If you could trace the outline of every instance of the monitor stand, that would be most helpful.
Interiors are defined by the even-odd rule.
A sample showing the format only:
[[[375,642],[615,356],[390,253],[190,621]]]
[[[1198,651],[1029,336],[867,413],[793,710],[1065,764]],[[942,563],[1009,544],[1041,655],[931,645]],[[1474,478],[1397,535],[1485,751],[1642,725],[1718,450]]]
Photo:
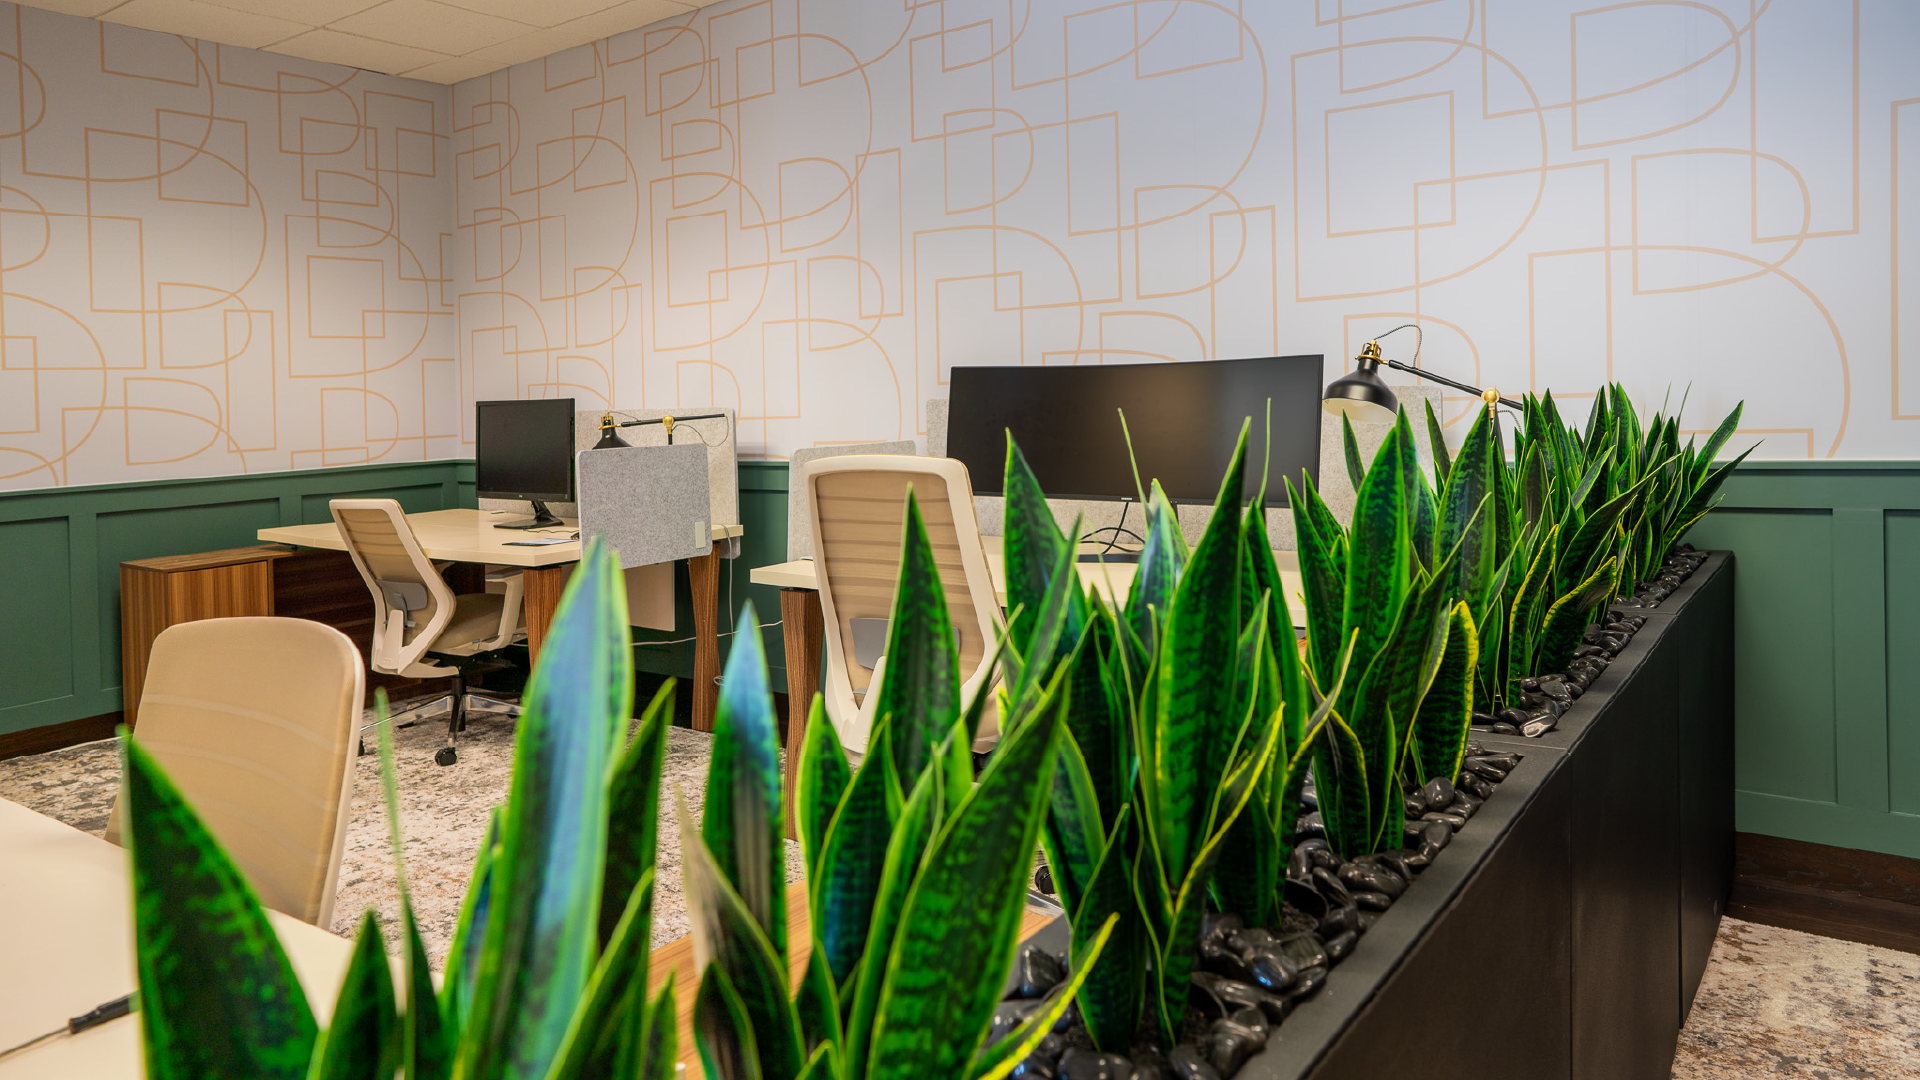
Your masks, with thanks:
[[[565,526],[565,522],[550,511],[544,502],[532,499],[531,504],[534,517],[496,523],[492,527],[500,529],[525,530]]]
[[[1102,562],[1121,564],[1135,564],[1139,562],[1141,553],[1137,550],[1116,549],[1108,552],[1087,552],[1077,554],[1076,561],[1081,563]]]

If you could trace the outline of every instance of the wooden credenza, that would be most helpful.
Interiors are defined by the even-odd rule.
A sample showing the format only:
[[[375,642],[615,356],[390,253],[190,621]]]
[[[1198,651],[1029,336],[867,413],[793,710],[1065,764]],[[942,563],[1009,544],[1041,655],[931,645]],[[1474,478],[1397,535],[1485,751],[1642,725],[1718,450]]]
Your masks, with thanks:
[[[134,727],[152,642],[169,625],[209,618],[273,615],[311,619],[332,625],[346,633],[366,657],[370,652],[374,602],[347,554],[266,544],[132,561],[121,563],[121,623],[124,723]],[[369,671],[368,700],[375,688],[385,688],[395,700],[429,686],[437,688],[447,680],[423,680]],[[484,588],[479,567],[455,563],[444,572],[455,591],[479,591]]]
[[[121,563],[123,714],[129,728],[135,723],[152,642],[162,631],[175,624],[211,618],[275,614],[273,561],[291,554],[292,549],[279,545],[253,546],[132,561]]]

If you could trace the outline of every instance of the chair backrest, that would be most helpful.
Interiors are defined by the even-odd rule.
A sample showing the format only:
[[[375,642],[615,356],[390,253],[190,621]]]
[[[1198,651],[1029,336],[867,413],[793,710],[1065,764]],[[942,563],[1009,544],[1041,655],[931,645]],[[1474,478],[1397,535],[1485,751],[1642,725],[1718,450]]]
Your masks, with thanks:
[[[370,660],[375,671],[402,675],[410,665],[418,661],[454,616],[457,598],[418,543],[398,502],[391,499],[335,499],[328,504],[353,562],[375,598],[375,613]]]
[[[976,518],[970,481],[964,465],[953,459],[906,455],[855,455],[816,458],[802,467],[823,616],[828,663],[823,693],[829,714],[842,728],[851,721],[872,678],[867,628],[890,619],[899,570],[907,491],[911,487],[918,501],[957,635],[961,679],[967,681],[987,665],[1002,619]]]
[[[325,928],[330,922],[348,820],[366,677],[361,654],[342,631],[315,621],[275,617],[236,617],[181,623],[164,630],[154,641],[134,736],[164,769],[248,879],[266,906]],[[105,838],[119,844],[124,833],[122,796],[116,796]]]

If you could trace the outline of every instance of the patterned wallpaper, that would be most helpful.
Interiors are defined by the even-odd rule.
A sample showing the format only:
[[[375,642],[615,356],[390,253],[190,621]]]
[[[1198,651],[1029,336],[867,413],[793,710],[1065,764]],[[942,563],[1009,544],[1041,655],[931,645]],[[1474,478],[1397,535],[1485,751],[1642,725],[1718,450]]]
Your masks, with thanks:
[[[801,445],[924,436],[924,400],[942,395],[954,364],[1172,361],[1310,351],[1342,364],[1370,334],[1416,318],[1425,329],[1424,365],[1472,382],[1586,397],[1604,379],[1623,379],[1644,402],[1687,399],[1686,427],[1708,426],[1744,396],[1746,430],[1774,457],[1920,457],[1920,67],[1920,5],[1890,0],[1720,0],[1610,4],[1506,0],[732,0],[687,16],[457,85],[452,99],[461,376],[477,396],[563,394],[635,407],[719,402],[740,409],[742,453],[783,456]],[[1409,357],[1411,333],[1387,339],[1388,356]]]
[[[454,349],[454,292],[445,254],[452,235],[448,88],[0,3],[0,490],[459,456],[462,408]]]
[[[729,0],[686,16],[446,88],[0,4],[0,490],[468,455],[473,399],[559,394],[632,408],[718,403],[740,410],[742,453],[781,457],[804,445],[917,437],[954,364],[1150,362],[1325,351],[1337,369],[1368,336],[1410,319],[1425,327],[1424,365],[1472,382],[1578,396],[1615,377],[1646,401],[1686,397],[1688,426],[1707,425],[1744,396],[1747,430],[1771,457],[1920,457],[1920,67],[1920,5],[1890,0],[1719,0],[1590,6],[1533,0]],[[1406,333],[1387,339],[1389,356],[1411,356]],[[1471,403],[1448,399],[1455,430]]]

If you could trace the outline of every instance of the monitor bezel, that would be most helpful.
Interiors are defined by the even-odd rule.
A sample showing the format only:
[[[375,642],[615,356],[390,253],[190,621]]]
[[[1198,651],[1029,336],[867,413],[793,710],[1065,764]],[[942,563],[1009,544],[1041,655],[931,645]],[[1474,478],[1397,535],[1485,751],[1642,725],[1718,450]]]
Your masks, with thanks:
[[[559,398],[499,399],[475,402],[475,468],[476,498],[537,502],[577,502],[577,458],[579,451],[577,443],[577,410],[575,406],[576,398]],[[563,493],[510,492],[480,488],[480,410],[488,406],[524,406],[532,404],[548,404],[566,402],[565,419],[569,451],[567,458],[567,490]]]

